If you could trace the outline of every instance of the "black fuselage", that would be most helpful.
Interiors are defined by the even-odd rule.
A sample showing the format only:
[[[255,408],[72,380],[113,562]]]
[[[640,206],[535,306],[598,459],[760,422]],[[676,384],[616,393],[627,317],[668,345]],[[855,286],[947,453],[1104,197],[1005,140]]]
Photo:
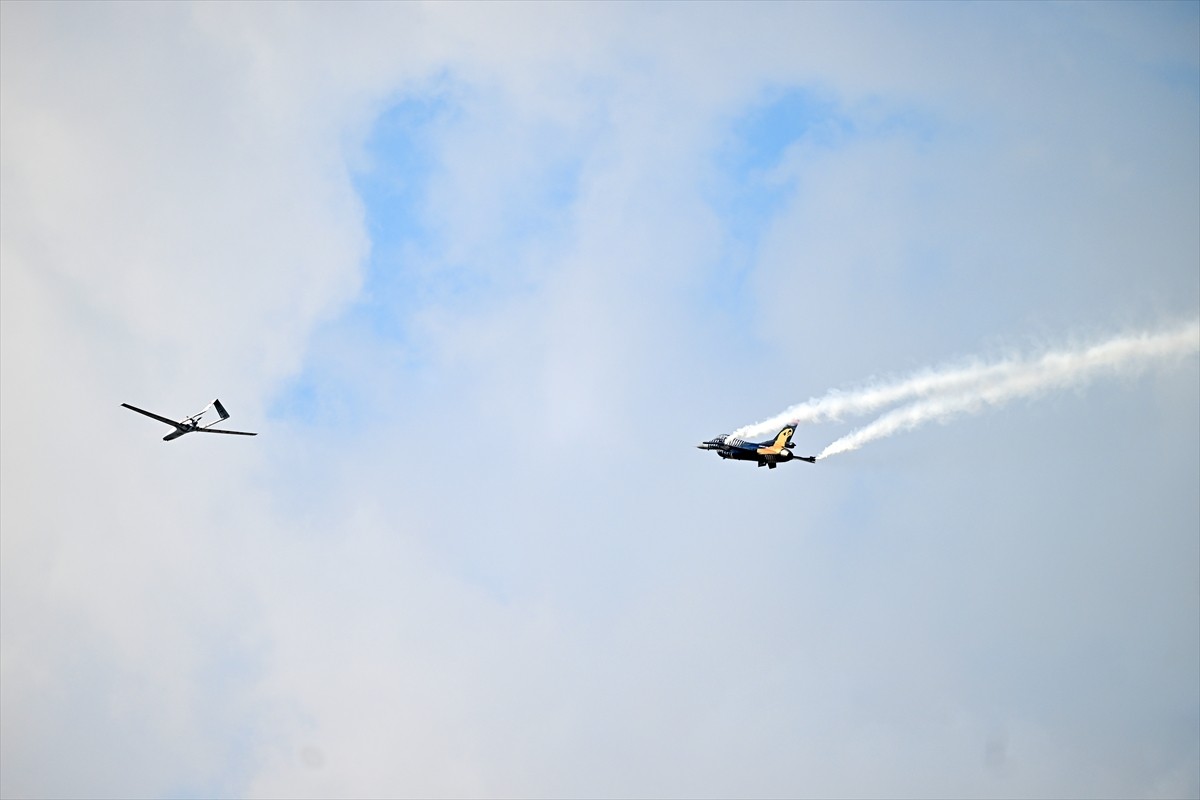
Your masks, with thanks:
[[[815,463],[815,457],[805,457],[797,456],[786,450],[776,454],[766,453],[760,453],[755,449],[738,447],[717,450],[719,456],[725,459],[755,461],[761,466],[767,466],[772,469],[778,464],[794,460],[800,460]]]

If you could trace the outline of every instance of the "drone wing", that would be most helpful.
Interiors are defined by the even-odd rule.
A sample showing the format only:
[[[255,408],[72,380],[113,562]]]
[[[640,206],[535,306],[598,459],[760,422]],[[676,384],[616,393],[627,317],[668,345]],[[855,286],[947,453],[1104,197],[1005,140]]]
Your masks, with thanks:
[[[182,428],[177,421],[171,420],[153,413],[133,406],[123,402],[121,405],[126,408],[154,419],[169,425],[177,429]]]
[[[190,432],[208,433],[253,436],[258,434],[254,432],[245,432],[219,429],[208,427],[210,428],[198,428]]]

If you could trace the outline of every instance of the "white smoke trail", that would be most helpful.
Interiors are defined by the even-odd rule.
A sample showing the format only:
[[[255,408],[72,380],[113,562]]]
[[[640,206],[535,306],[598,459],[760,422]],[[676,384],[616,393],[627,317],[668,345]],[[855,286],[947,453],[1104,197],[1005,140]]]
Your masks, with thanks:
[[[1131,374],[1153,360],[1184,356],[1200,351],[1200,319],[1173,330],[1119,336],[1088,347],[1054,351],[1033,359],[1017,357],[990,364],[975,362],[967,366],[925,371],[895,383],[848,392],[835,391],[790,408],[773,418],[739,429],[730,435],[745,439],[777,431],[782,425],[811,423],[867,414],[910,400],[915,401],[887,413],[865,427],[850,433],[828,446],[817,458],[852,451],[871,441],[936,420],[942,421],[1004,404],[1011,400],[1084,385],[1102,374]]]
[[[912,398],[965,389],[1009,369],[1011,364],[1003,363],[989,365],[976,362],[966,367],[944,368],[942,372],[924,371],[895,384],[871,387],[853,391],[833,390],[821,398],[813,398],[803,403],[795,405],[776,415],[760,422],[742,427],[730,434],[731,438],[749,439],[775,433],[784,425],[843,420],[848,417],[864,415]]]
[[[824,449],[817,459],[858,449],[866,443],[917,427],[931,421],[946,421],[963,414],[977,413],[984,408],[1001,406],[1016,398],[1037,396],[1051,391],[1083,386],[1102,375],[1132,374],[1154,360],[1184,356],[1200,351],[1200,320],[1173,331],[1118,337],[1082,350],[1051,352],[1033,362],[1009,362],[976,385],[957,393],[949,393],[913,403],[885,414],[873,422],[837,440]]]

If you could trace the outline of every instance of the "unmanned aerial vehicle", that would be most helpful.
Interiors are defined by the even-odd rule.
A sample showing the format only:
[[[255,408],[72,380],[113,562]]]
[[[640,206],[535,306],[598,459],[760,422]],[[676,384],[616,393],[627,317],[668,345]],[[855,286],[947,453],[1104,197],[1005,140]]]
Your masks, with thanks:
[[[230,416],[219,399],[216,399],[201,411],[178,422],[172,420],[122,402],[123,407],[172,426],[175,430],[163,437],[163,441],[171,441],[189,433],[209,433],[251,436],[257,435],[256,433],[213,428],[215,425],[226,420]],[[216,420],[206,425],[201,425],[200,420],[210,408],[215,410],[218,416]]]

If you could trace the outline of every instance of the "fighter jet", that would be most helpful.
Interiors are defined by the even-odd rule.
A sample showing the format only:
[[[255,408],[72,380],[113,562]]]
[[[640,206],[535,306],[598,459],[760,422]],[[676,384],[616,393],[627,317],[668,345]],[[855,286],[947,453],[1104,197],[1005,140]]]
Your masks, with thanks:
[[[731,438],[727,435],[722,435],[698,445],[698,449],[713,450],[723,459],[756,461],[759,467],[766,466],[770,469],[775,469],[777,464],[797,460],[815,463],[816,456],[798,456],[793,453],[791,440],[796,426],[789,425],[784,427],[772,440],[757,443],[744,441],[738,438]]]
[[[163,441],[170,441],[186,434],[196,432],[252,436],[258,435],[254,433],[213,428],[213,426],[229,418],[229,414],[219,400],[216,399],[200,412],[177,422],[125,403],[120,404],[126,408],[172,426],[175,430],[163,437]],[[207,425],[200,425],[199,420],[210,408],[214,409],[218,415],[218,419]]]

